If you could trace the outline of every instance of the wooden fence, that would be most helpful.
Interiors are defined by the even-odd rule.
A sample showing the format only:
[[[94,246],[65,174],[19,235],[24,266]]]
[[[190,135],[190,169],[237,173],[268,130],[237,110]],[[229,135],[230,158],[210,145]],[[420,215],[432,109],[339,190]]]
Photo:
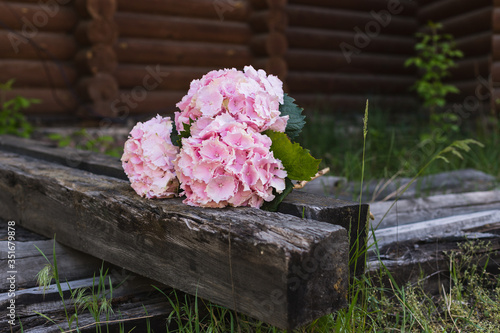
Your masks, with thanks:
[[[463,102],[467,96],[475,96],[479,79],[485,87],[482,97],[492,90],[493,98],[486,97],[487,103],[500,97],[495,84],[500,73],[499,65],[493,60],[500,57],[500,39],[495,35],[500,15],[494,9],[500,2],[489,0],[468,1],[464,0],[415,1],[407,0],[334,1],[320,0],[100,0],[10,0],[0,2],[0,82],[15,78],[14,90],[7,93],[6,97],[17,95],[41,99],[42,103],[33,105],[27,112],[33,116],[55,117],[70,119],[76,116],[124,118],[130,116],[171,113],[188,88],[190,81],[213,69],[233,67],[240,68],[249,64],[277,75],[284,81],[286,90],[303,105],[324,107],[327,112],[346,112],[362,109],[366,97],[388,108],[408,108],[415,105],[415,96],[408,91],[417,74],[413,68],[404,68],[404,61],[413,54],[414,33],[429,20],[442,21],[446,31],[456,36],[457,43],[466,56],[453,72],[453,82],[463,92],[454,99]]]

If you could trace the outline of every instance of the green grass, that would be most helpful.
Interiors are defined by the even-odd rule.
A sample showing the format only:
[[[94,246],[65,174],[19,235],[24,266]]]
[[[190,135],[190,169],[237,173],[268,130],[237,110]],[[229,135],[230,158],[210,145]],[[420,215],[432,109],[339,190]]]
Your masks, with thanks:
[[[379,110],[370,110],[370,122],[366,144],[366,154],[364,174],[365,180],[389,178],[396,174],[403,177],[412,177],[438,152],[456,140],[467,138],[472,138],[484,144],[484,149],[475,149],[462,160],[458,158],[450,159],[450,163],[434,163],[426,169],[424,174],[429,174],[466,168],[473,168],[492,175],[500,180],[500,149],[496,148],[500,145],[499,127],[492,122],[486,123],[482,119],[474,120],[469,119],[457,133],[447,133],[443,135],[438,131],[431,131],[428,125],[428,120],[412,114],[399,115]],[[360,180],[362,172],[363,140],[363,115],[361,111],[357,114],[351,116],[310,114],[299,141],[301,145],[310,149],[313,156],[322,159],[321,167],[330,167],[332,175],[345,177],[349,180]]]

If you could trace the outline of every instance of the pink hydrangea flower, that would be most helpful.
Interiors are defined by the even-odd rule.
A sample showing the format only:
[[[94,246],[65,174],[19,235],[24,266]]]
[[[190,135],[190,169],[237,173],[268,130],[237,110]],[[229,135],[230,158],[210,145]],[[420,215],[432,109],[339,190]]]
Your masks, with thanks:
[[[209,72],[200,79],[192,81],[188,92],[177,105],[181,112],[175,112],[175,122],[179,132],[184,129],[184,125],[202,118],[205,122],[223,114],[227,114],[240,123],[244,123],[250,128],[257,132],[262,132],[268,129],[284,133],[287,122],[289,116],[280,116],[279,105],[283,103],[284,94],[282,81],[275,76],[266,74],[263,70],[256,70],[251,66],[246,66],[242,72],[234,69],[217,70]]]
[[[238,122],[227,114],[221,114],[211,121],[198,127],[193,128],[195,133],[192,137],[182,139],[182,148],[178,156],[174,161],[175,168],[178,178],[181,183],[182,194],[186,195],[184,203],[194,206],[221,208],[227,206],[249,206],[259,208],[266,201],[274,200],[273,189],[280,193],[285,189],[285,178],[287,174],[280,160],[276,159],[270,149],[272,143],[269,137],[256,131],[245,123]]]
[[[140,196],[150,198],[169,198],[176,195],[178,186],[178,181],[175,174],[173,162],[180,149],[173,145],[171,141],[170,135],[172,131],[172,122],[168,116],[164,118],[158,115],[145,123],[138,122],[131,131],[128,139],[125,144],[124,153],[121,159],[124,170],[131,182],[131,186]]]

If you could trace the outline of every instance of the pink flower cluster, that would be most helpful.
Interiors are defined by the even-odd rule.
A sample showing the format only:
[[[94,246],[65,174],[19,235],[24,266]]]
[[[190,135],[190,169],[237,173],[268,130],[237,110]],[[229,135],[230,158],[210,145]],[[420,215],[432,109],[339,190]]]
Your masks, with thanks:
[[[271,138],[255,131],[244,122],[238,122],[230,114],[224,113],[217,116],[210,122],[202,118],[193,124],[191,131],[191,137],[182,139],[182,150],[174,162],[177,175],[186,196],[184,203],[195,206],[220,208],[228,205],[233,206],[243,206],[260,207],[264,201],[270,201],[274,199],[273,188],[280,192],[286,188],[284,179],[287,175],[280,160],[276,159],[270,150]]]
[[[174,172],[174,168],[173,161],[179,152],[179,148],[173,145],[170,137],[172,130],[172,122],[169,117],[162,117],[158,115],[145,123],[138,122],[131,131],[129,138],[125,144],[124,153],[121,159],[124,170],[131,182],[131,186],[140,196],[150,198],[169,198],[176,195],[178,186],[178,181]]]
[[[179,131],[184,130],[184,125],[199,119],[212,120],[219,115],[226,113],[232,116],[236,121],[243,123],[257,132],[262,132],[268,129],[284,133],[288,116],[280,117],[279,104],[283,102],[284,95],[281,81],[275,76],[266,74],[262,69],[257,71],[251,66],[245,66],[243,72],[235,69],[228,69],[209,72],[200,79],[192,81],[188,92],[177,105],[182,112],[176,112],[175,117],[176,126]]]

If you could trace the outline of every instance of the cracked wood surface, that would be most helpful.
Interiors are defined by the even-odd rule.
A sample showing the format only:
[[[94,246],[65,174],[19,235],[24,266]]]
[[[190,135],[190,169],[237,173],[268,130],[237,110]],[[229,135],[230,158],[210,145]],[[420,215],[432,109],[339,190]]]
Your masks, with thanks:
[[[346,230],[336,225],[248,208],[206,209],[186,206],[178,199],[148,200],[138,197],[126,181],[6,152],[0,154],[0,205],[3,219],[11,220],[46,237],[57,235],[58,242],[173,287],[247,314],[282,328],[291,328],[303,325],[323,315],[345,306],[348,280],[348,242]]]

